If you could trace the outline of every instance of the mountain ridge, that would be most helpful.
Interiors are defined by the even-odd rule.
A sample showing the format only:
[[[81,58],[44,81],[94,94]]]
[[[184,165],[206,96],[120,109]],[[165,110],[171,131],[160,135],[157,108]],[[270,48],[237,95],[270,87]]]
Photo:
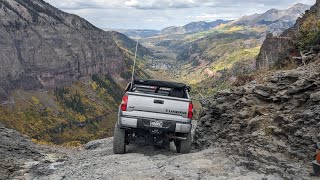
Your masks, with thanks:
[[[209,30],[210,29],[218,26],[222,24],[225,24],[230,22],[230,20],[224,20],[218,19],[218,20],[210,22],[201,21],[195,22],[191,22],[183,26],[172,26],[165,28],[161,30],[160,34],[187,34],[200,32]]]
[[[261,14],[255,14],[247,16],[244,16],[235,21],[231,23],[231,26],[245,25],[250,26],[266,26],[268,29],[268,31],[274,33],[278,35],[279,34],[283,31],[293,26],[297,18],[301,16],[306,10],[310,9],[311,6],[300,3],[298,3],[286,9],[282,10],[276,9],[274,8],[267,11]]]
[[[84,19],[78,16],[66,13],[41,0],[0,0],[0,63],[0,120],[6,127],[14,129],[31,137],[34,142],[48,144],[63,144],[71,146],[76,146],[94,139],[111,136],[116,118],[116,112],[124,91],[124,87],[130,79],[136,42],[122,34],[114,32],[106,32],[94,26]],[[150,77],[140,66],[142,59],[148,56],[152,56],[151,52],[140,44],[137,60],[136,77]]]
[[[61,85],[69,84],[77,80],[81,77],[88,76],[95,74],[110,74],[121,81],[125,81],[120,77],[119,72],[126,71],[130,65],[126,59],[126,54],[115,41],[112,32],[106,32],[96,27],[81,17],[63,12],[42,0],[7,0],[9,1],[0,0],[0,36],[2,40],[0,51],[2,65],[0,68],[0,80],[1,88],[0,92],[2,100],[12,89],[19,88],[25,89],[52,88]]]

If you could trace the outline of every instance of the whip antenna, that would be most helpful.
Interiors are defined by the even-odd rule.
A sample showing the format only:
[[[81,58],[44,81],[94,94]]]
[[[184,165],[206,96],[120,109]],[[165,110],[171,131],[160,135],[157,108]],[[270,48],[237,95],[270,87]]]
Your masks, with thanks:
[[[139,41],[137,40],[136,46],[135,53],[134,63],[132,71],[131,85],[131,89],[133,86],[134,78],[135,70],[137,55]]]

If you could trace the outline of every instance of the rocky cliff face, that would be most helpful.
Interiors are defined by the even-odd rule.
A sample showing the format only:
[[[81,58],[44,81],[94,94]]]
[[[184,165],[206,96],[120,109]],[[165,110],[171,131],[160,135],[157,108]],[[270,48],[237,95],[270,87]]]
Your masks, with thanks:
[[[115,75],[125,70],[125,63],[123,53],[115,42],[111,33],[105,32],[95,27],[83,19],[77,16],[65,13],[57,9],[41,0],[0,0],[0,60],[1,64],[0,69],[0,87],[1,101],[4,98],[10,89],[17,88],[31,89],[38,88],[51,88],[58,85],[63,85],[75,81],[80,77],[95,74],[108,74]]]
[[[297,45],[295,41],[290,37],[267,37],[264,41],[260,50],[256,63],[256,68],[258,69],[265,68],[269,69],[275,65],[279,66],[284,65],[285,61],[281,62],[278,60],[289,60],[285,58],[288,58],[294,55],[298,56]]]
[[[316,4],[309,9],[311,10],[307,10],[303,17],[300,18],[299,17],[294,26],[284,31],[280,36],[276,37],[267,37],[263,44],[259,55],[257,59],[257,68],[264,68],[262,67],[269,68],[275,66],[280,66],[287,63],[289,61],[291,61],[293,56],[299,56],[298,45],[299,47],[299,41],[300,31],[299,33],[300,28],[303,24],[310,16],[315,15],[319,19],[320,7],[320,1],[317,0]]]
[[[35,145],[28,138],[23,136],[16,131],[6,128],[0,124],[0,140],[1,144],[0,149],[0,179],[12,179],[12,176],[16,176],[18,171],[22,169],[26,162],[36,161],[42,158],[42,156]]]
[[[309,168],[314,157],[315,149],[315,143],[320,141],[320,61],[318,58],[317,62],[293,70],[273,72],[266,76],[265,82],[258,83],[254,81],[244,86],[233,88],[229,90],[221,92],[203,101],[204,110],[201,115],[196,134],[195,146],[201,149],[210,146],[220,146],[225,147],[229,154],[237,154],[248,159],[246,160],[236,160],[236,162],[252,169],[271,174],[276,173],[281,174],[284,178],[293,179],[298,179],[308,174]],[[304,164],[301,168],[299,162]]]

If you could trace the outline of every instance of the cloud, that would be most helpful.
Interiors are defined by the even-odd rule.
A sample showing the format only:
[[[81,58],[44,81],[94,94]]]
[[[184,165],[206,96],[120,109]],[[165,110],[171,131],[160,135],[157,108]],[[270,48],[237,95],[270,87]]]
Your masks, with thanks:
[[[212,7],[216,8],[233,7],[244,8],[258,6],[268,7],[269,6],[280,7],[286,4],[292,4],[298,2],[313,4],[316,0],[281,0],[283,1],[275,0],[214,0],[62,0],[47,0],[47,2],[52,4],[59,8],[64,9],[69,9],[73,10],[82,9],[99,9],[122,8],[133,8],[145,10],[151,9],[155,10],[166,9],[177,9],[203,7]]]
[[[126,0],[115,0],[117,1],[111,0],[89,0],[91,1],[85,0],[62,0],[64,1],[58,0],[45,0],[49,3],[54,5],[59,8],[66,10],[72,10],[91,9],[102,9],[117,8],[121,8],[125,6],[125,4],[124,6]]]
[[[283,9],[287,8],[296,3],[314,4],[316,0],[234,0],[44,0],[60,9],[61,9],[70,13],[76,14],[86,19],[98,27],[102,28],[127,29],[156,29],[158,30],[170,26],[179,26],[196,21],[213,21],[217,19],[221,19],[228,20],[240,18],[241,16],[254,14],[255,13],[262,13],[272,8]]]
[[[198,2],[194,0],[151,0],[147,1],[143,0],[127,0],[124,4],[128,7],[133,7],[139,9],[158,9],[177,8],[187,8],[198,7],[200,6],[199,2]]]

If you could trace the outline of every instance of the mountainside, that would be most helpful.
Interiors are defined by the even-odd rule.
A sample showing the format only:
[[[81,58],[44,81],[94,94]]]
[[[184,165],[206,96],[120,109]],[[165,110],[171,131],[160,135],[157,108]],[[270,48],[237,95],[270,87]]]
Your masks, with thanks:
[[[237,26],[241,25],[250,26],[265,26],[269,32],[271,32],[275,34],[279,34],[283,31],[293,26],[297,18],[301,16],[306,10],[310,9],[311,6],[299,3],[285,10],[271,9],[261,14],[256,14],[249,16],[245,16],[233,22],[232,22],[231,26]]]
[[[127,53],[133,53],[135,52],[136,46],[137,41],[133,40],[129,38],[125,35],[121,33],[115,31],[111,31],[107,33],[109,33],[111,34],[114,39],[114,40],[118,45],[121,49]],[[138,49],[137,56],[141,58],[148,57],[152,57],[153,55],[153,54],[150,50],[143,46],[139,43],[138,45]],[[135,54],[131,54],[133,55]]]
[[[215,20],[217,21],[209,22],[200,21],[198,22],[192,22],[184,26],[177,27],[175,26],[168,27],[163,29],[160,33],[163,34],[187,34],[200,32],[209,30],[210,29],[218,26],[222,24],[225,24],[231,21],[219,20]]]
[[[44,88],[51,88],[60,85],[68,84],[77,80],[81,77],[89,76],[95,74],[108,74],[119,77],[119,72],[127,71],[127,65],[125,60],[125,54],[116,43],[112,32],[105,32],[95,27],[85,20],[75,15],[65,13],[57,9],[41,0],[7,0],[5,1],[0,1],[0,37],[2,40],[0,46],[1,61],[2,65],[0,69],[1,99],[2,101],[10,89],[17,88],[29,89]]]
[[[75,146],[93,139],[111,136],[114,124],[116,120],[118,105],[122,97],[124,87],[130,78],[136,42],[124,35],[116,32],[106,32],[95,27],[85,20],[77,16],[63,12],[41,0],[0,0],[0,60],[1,64],[0,71],[0,121],[7,126],[29,136],[34,142],[72,145]],[[141,68],[142,59],[153,55],[150,51],[139,44],[138,64],[136,75],[140,77],[150,77]]]
[[[155,46],[149,46],[157,51],[164,48],[168,48],[175,53],[176,61],[180,66],[179,70],[173,70],[177,79],[194,84],[194,89],[197,94],[208,95],[219,90],[224,89],[237,82],[237,77],[242,74],[247,74],[255,70],[258,65],[255,60],[259,53],[262,44],[267,35],[268,40],[272,35],[267,33],[279,34],[293,26],[297,18],[301,16],[310,6],[302,4],[297,4],[285,10],[271,9],[262,14],[254,14],[250,16],[244,16],[235,21],[220,25],[209,30],[191,34],[178,34],[157,36],[152,38],[148,38],[144,40],[147,47],[152,42]],[[274,39],[276,43],[271,43],[270,48],[276,49],[286,44],[291,47],[292,42],[287,42],[285,38]],[[277,54],[271,53],[268,57],[270,62],[274,60],[273,56]],[[161,49],[156,47],[161,45]]]

